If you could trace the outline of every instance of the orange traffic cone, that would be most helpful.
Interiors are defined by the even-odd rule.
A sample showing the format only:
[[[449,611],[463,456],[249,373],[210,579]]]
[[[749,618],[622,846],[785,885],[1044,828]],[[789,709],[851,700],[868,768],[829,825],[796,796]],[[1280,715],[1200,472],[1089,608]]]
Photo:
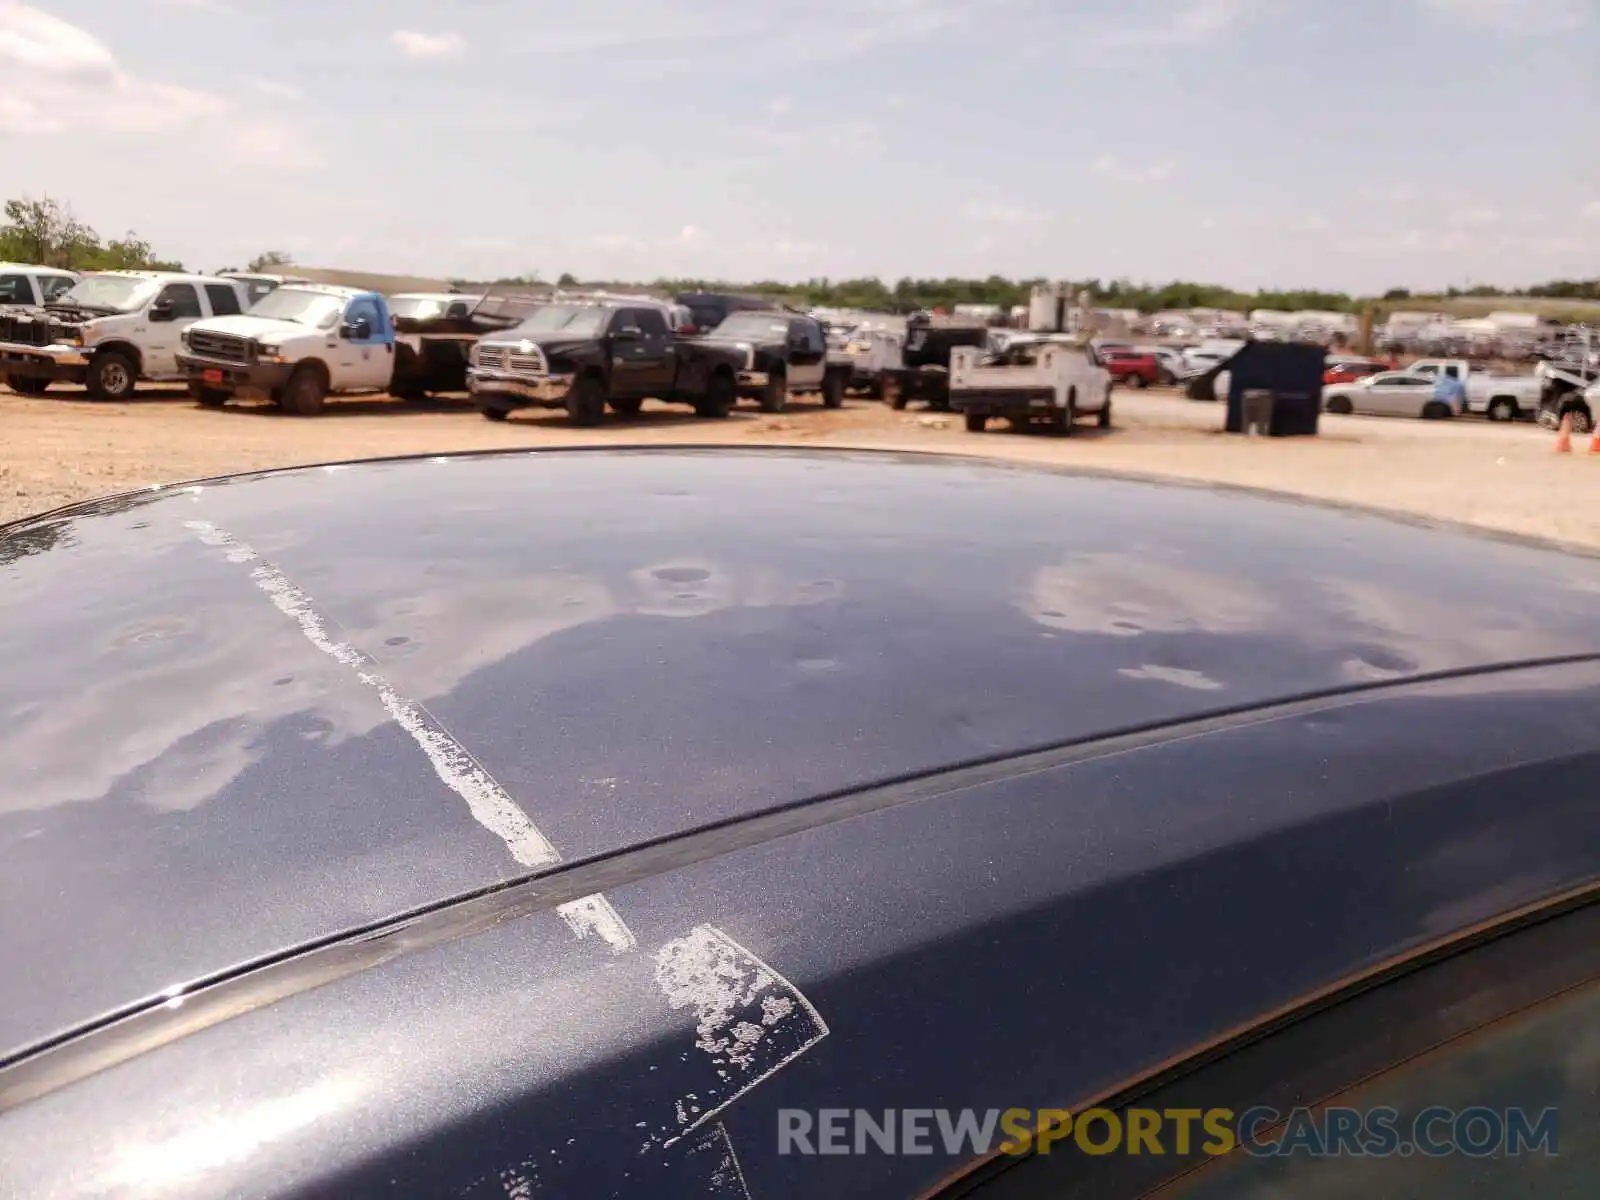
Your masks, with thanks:
[[[1563,414],[1560,423],[1558,437],[1554,449],[1556,453],[1570,453],[1572,449],[1572,413]]]
[[[1588,453],[1591,454],[1600,454],[1600,425],[1596,425],[1592,435]]]

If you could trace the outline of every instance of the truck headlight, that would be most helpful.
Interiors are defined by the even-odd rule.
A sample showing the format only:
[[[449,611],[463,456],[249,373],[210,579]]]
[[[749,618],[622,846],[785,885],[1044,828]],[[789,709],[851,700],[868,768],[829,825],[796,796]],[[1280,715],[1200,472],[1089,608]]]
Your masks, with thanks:
[[[275,361],[280,357],[281,351],[281,347],[275,345],[265,344],[258,345],[258,357],[269,360]]]
[[[83,346],[83,333],[78,330],[56,330],[54,337],[59,344],[71,346]]]

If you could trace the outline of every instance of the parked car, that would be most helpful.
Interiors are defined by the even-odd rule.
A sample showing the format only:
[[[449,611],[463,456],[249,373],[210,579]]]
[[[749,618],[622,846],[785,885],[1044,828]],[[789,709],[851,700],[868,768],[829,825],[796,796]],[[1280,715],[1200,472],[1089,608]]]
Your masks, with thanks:
[[[1600,963],[1600,565],[1593,558],[1256,495],[921,455],[658,447],[626,453],[558,450],[290,469],[94,499],[0,529],[7,602],[0,641],[0,997],[0,1192],[28,1200],[413,1200],[1005,1197],[1580,1197],[1594,1194]]]
[[[1450,405],[1433,397],[1435,380],[1430,376],[1402,372],[1378,373],[1346,384],[1325,388],[1323,395],[1323,410],[1327,413],[1417,417],[1442,420],[1456,415]]]
[[[1114,376],[1092,347],[1061,343],[1049,336],[1022,335],[1008,339],[1003,348],[985,354],[971,346],[952,349],[949,393],[952,410],[963,414],[967,432],[982,432],[990,419],[1003,419],[1016,429],[1043,423],[1059,436],[1071,436],[1080,418],[1092,415],[1101,429],[1111,428]]]
[[[745,311],[762,311],[772,308],[771,302],[758,297],[722,293],[688,292],[675,295],[674,303],[689,309],[693,319],[693,329],[685,330],[686,334],[708,333],[717,328],[731,313]]]
[[[218,408],[234,398],[266,398],[293,415],[319,414],[327,397],[387,391],[394,373],[396,335],[386,299],[379,293],[334,285],[296,284],[277,288],[245,314],[199,322],[184,332],[179,364],[199,405]]]
[[[78,273],[63,269],[41,266],[0,262],[0,306],[17,305],[27,307],[41,307],[53,301],[70,289],[81,277]]]
[[[1323,376],[1324,385],[1330,385],[1354,382],[1371,375],[1396,370],[1395,364],[1374,358],[1343,357],[1337,358],[1330,357],[1329,365]]]
[[[606,408],[625,416],[637,415],[647,398],[690,405],[702,417],[725,418],[737,402],[737,375],[748,368],[749,355],[733,346],[679,335],[673,330],[671,305],[631,299],[580,305],[551,305],[537,310],[516,328],[481,338],[472,348],[467,372],[469,388],[485,418],[504,421],[515,408],[526,406],[564,407],[574,424],[591,427],[603,421]]]
[[[852,362],[843,352],[830,352],[821,325],[813,318],[784,311],[741,310],[730,315],[714,330],[700,339],[704,345],[719,347],[733,355],[739,364],[736,379],[739,397],[756,399],[764,413],[782,412],[792,394],[820,395],[826,408],[840,408],[853,373]]]
[[[242,283],[217,277],[158,271],[113,271],[88,274],[41,308],[31,310],[11,309],[0,312],[0,367],[18,389],[40,394],[53,382],[79,383],[96,399],[119,400],[132,396],[139,382],[183,380],[187,376],[177,363],[181,333],[194,323],[210,317],[242,313],[249,301]]]
[[[1100,357],[1106,370],[1114,382],[1140,389],[1163,382],[1163,372],[1160,362],[1153,354],[1128,350],[1117,349],[1101,353]]]
[[[246,310],[252,307],[263,298],[278,288],[287,284],[303,284],[312,283],[309,279],[290,275],[237,272],[220,272],[219,277],[240,283],[244,287],[247,299]]]
[[[1466,359],[1433,359],[1415,361],[1405,368],[1407,373],[1435,378],[1442,372],[1465,382],[1467,411],[1488,416],[1489,420],[1506,421],[1534,417],[1537,413],[1543,380],[1535,374],[1508,374],[1476,368]]]
[[[887,365],[881,375],[881,391],[884,399],[893,409],[904,409],[911,401],[922,400],[934,411],[949,411],[949,378],[952,351],[959,346],[987,349],[993,336],[1002,333],[978,321],[915,313],[908,321],[898,364]]]

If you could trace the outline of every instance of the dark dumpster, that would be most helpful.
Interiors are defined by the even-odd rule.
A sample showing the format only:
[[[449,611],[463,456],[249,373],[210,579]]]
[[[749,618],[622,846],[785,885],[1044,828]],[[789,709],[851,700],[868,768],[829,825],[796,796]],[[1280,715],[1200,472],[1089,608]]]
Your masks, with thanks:
[[[1270,393],[1268,431],[1271,436],[1316,436],[1320,416],[1322,380],[1326,367],[1326,351],[1318,345],[1250,341],[1217,370],[1228,374],[1229,383],[1226,431],[1241,434],[1248,427],[1246,408],[1259,409]]]

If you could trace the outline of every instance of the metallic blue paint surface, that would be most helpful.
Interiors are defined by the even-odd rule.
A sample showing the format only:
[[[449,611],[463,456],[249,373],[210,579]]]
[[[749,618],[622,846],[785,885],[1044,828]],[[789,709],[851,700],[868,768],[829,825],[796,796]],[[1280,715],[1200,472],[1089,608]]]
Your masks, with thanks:
[[[659,451],[625,454],[553,453],[311,469],[103,502],[0,533],[0,962],[0,1055],[9,1054],[195,980],[525,872],[444,784],[379,702],[186,522],[210,521],[269,558],[398,689],[430,710],[526,810],[582,880],[592,874],[639,941],[620,955],[544,910],[288,996],[0,1114],[0,1190],[33,1196],[466,1195],[517,1170],[556,1194],[710,1195],[687,1141],[662,1151],[678,1100],[714,1089],[690,1012],[668,1006],[652,953],[702,922],[723,930],[793,982],[826,1020],[830,1034],[720,1114],[752,1195],[905,1195],[949,1170],[948,1159],[778,1157],[778,1107],[1058,1106],[1421,943],[1600,877],[1600,664],[1576,662],[1399,685],[1422,676],[1600,653],[1594,559],[1237,494],[889,455]],[[1259,719],[1251,715],[913,799],[661,870],[626,872],[631,847],[809,798],[981,760],[1360,685],[1365,689]]]

